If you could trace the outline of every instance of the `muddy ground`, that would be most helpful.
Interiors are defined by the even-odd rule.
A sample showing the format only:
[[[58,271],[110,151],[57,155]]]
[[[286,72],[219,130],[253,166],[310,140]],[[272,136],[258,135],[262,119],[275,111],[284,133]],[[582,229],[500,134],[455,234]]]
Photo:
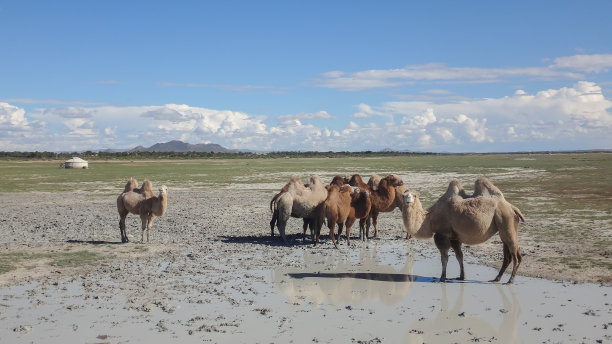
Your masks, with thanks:
[[[612,340],[612,316],[610,276],[605,270],[579,269],[568,274],[538,258],[558,252],[555,247],[536,247],[525,233],[519,242],[525,257],[513,286],[485,283],[494,277],[501,258],[501,246],[497,240],[465,249],[467,282],[437,283],[440,271],[438,252],[431,241],[406,241],[399,211],[380,215],[380,238],[363,244],[354,236],[349,249],[344,240],[339,251],[327,239],[316,249],[301,240],[301,221],[292,219],[287,227],[291,246],[284,245],[278,235],[270,237],[268,201],[279,187],[210,189],[170,189],[168,214],[154,223],[149,244],[140,243],[140,221],[134,216],[128,217],[127,226],[132,242],[121,245],[114,195],[79,193],[34,193],[0,194],[0,254],[24,252],[32,255],[18,263],[18,269],[0,275],[0,342],[72,342],[103,343],[146,342],[163,339],[185,342],[357,342],[362,343],[483,341],[488,342],[606,342]],[[55,254],[81,251],[97,253],[95,263],[58,264],[49,259]],[[456,260],[450,258],[448,276],[458,275]],[[537,220],[523,225],[522,233],[538,226]]]

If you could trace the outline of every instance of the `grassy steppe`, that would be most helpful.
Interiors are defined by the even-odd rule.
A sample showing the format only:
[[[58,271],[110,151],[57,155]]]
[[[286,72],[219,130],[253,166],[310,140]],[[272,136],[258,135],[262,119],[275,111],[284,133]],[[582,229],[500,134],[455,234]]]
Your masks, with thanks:
[[[8,160],[0,161],[0,190],[5,193],[38,191],[43,192],[86,192],[105,197],[118,194],[129,177],[134,177],[140,182],[145,178],[151,180],[156,187],[164,183],[172,188],[213,188],[231,185],[270,183],[278,185],[278,189],[287,182],[289,175],[297,175],[304,178],[313,173],[326,176],[359,173],[367,177],[373,173],[381,175],[396,173],[402,176],[409,187],[420,192],[424,206],[432,204],[446,188],[451,177],[458,179],[470,190],[475,176],[489,176],[512,203],[518,206],[527,217],[528,222],[521,230],[521,240],[535,247],[548,247],[558,253],[538,256],[537,252],[531,252],[538,260],[563,269],[578,269],[590,266],[612,271],[612,154],[603,153],[577,154],[444,155],[371,156],[356,158],[207,159],[111,161],[90,160],[90,168],[85,170],[59,169],[59,161],[28,161]],[[423,182],[430,175],[432,180]]]

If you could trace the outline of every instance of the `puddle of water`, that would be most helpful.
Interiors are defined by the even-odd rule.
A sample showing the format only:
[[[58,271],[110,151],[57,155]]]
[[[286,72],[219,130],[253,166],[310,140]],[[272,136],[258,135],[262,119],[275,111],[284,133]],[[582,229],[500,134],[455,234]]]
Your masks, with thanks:
[[[217,342],[342,342],[379,340],[384,343],[436,343],[482,341],[503,343],[526,342],[581,342],[610,341],[612,337],[612,309],[610,302],[612,288],[589,284],[571,284],[517,276],[513,286],[485,283],[496,275],[496,269],[466,263],[467,282],[437,283],[441,265],[435,249],[413,254],[408,243],[401,241],[371,241],[368,246],[339,250],[323,248],[296,249],[290,256],[295,264],[280,265],[268,270],[236,269],[229,265],[222,269],[203,271],[193,276],[165,274],[168,287],[160,297],[168,302],[168,308],[154,306],[148,311],[126,308],[129,291],[112,281],[95,281],[96,287],[85,288],[83,281],[53,284],[34,283],[0,289],[0,342],[21,343],[38,342],[55,343],[72,342],[99,343],[180,342],[184,343]],[[458,275],[457,262],[451,256],[448,269],[449,278]],[[167,270],[168,265],[164,263],[152,270],[154,275]],[[163,286],[148,286],[156,291]]]

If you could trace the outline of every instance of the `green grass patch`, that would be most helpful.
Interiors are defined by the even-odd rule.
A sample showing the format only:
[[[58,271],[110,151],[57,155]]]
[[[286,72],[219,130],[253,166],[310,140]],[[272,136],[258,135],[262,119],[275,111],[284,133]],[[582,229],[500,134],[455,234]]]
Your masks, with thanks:
[[[94,252],[84,250],[71,252],[66,252],[67,250],[64,250],[65,252],[41,253],[36,253],[16,252],[0,254],[0,274],[2,274],[16,269],[20,267],[33,268],[36,263],[42,260],[48,265],[60,267],[71,267],[96,264],[100,260],[104,258],[104,256]]]

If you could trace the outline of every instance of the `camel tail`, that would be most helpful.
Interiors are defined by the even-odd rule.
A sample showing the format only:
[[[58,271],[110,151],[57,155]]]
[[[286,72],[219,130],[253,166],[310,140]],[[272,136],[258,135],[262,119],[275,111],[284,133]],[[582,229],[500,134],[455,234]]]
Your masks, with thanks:
[[[273,197],[270,202],[270,207],[271,213],[273,213],[277,210],[278,206],[277,205],[277,201],[283,193],[284,192],[280,192],[273,196]]]
[[[512,205],[512,208],[515,214],[515,216],[523,222],[525,222],[525,219],[523,215],[519,209],[516,206]]]

